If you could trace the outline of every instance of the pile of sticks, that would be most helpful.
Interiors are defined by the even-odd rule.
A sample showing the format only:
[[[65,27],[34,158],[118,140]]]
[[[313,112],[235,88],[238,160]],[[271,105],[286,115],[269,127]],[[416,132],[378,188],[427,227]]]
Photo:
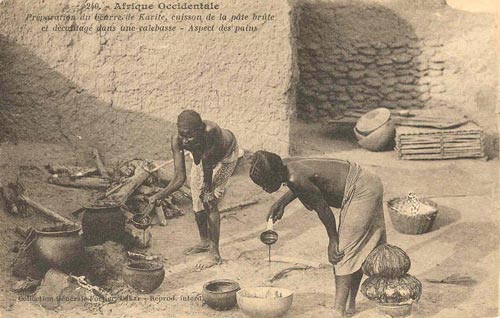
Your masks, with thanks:
[[[167,219],[175,218],[185,214],[183,210],[176,205],[184,198],[191,199],[191,192],[189,187],[184,185],[177,191],[165,198],[151,210],[148,198],[170,183],[169,177],[165,170],[161,168],[173,163],[173,160],[165,161],[153,161],[141,159],[134,159],[122,162],[112,169],[104,165],[97,150],[92,148],[94,160],[94,167],[67,166],[52,164],[45,166],[50,175],[46,182],[59,186],[95,190],[100,192],[98,199],[94,202],[94,206],[121,206],[134,213],[146,215],[152,213],[156,215],[159,225],[167,226]],[[57,213],[28,197],[23,186],[19,181],[5,186],[0,185],[3,197],[7,205],[7,210],[12,214],[22,215],[26,213],[27,207],[42,213],[56,221],[68,224],[77,223]],[[221,209],[220,214],[240,209],[256,204],[258,200],[249,200]],[[71,214],[75,217],[86,209],[82,207]]]
[[[135,214],[142,213],[148,204],[148,197],[158,192],[162,186],[171,181],[165,178],[165,173],[160,173],[159,169],[174,161],[163,162],[134,159],[119,163],[114,169],[106,168],[100,158],[98,151],[94,149],[93,154],[95,162],[95,167],[83,167],[52,165],[47,165],[46,168],[51,175],[48,179],[49,183],[60,186],[67,187],[91,189],[101,191],[101,194],[95,204],[99,206],[123,206]],[[154,208],[153,212],[158,219],[158,225],[167,226],[167,219],[181,216],[185,213],[175,204],[185,197],[190,198],[190,190],[185,186],[178,191],[165,199]]]

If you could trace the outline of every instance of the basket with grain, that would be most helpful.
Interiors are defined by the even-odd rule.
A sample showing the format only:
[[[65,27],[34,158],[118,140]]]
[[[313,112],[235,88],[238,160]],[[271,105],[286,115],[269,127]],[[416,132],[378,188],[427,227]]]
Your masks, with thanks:
[[[437,216],[438,212],[437,204],[429,199],[422,198],[418,198],[413,194],[410,193],[407,197],[400,197],[394,198],[388,201],[389,214],[393,225],[396,230],[401,233],[415,235],[423,234],[428,232],[431,230]]]

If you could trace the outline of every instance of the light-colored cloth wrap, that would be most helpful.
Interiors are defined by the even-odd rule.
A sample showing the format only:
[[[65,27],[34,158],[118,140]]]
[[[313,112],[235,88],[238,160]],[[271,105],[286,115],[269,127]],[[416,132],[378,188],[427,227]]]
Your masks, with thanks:
[[[234,172],[237,164],[239,151],[238,143],[235,140],[231,151],[229,151],[225,158],[217,164],[213,171],[212,182],[214,190],[214,194],[219,204],[221,201],[230,178]],[[193,161],[190,179],[191,194],[193,203],[193,212],[200,212],[204,210],[200,197],[203,187],[203,170],[202,161],[197,166]]]
[[[361,167],[355,163],[349,162],[350,166],[346,182],[343,201],[338,222],[339,244],[339,250],[344,252],[344,256],[342,260],[334,266],[336,275],[349,275],[359,270],[367,256],[375,247],[386,242],[386,234],[383,207],[383,186],[379,177]]]

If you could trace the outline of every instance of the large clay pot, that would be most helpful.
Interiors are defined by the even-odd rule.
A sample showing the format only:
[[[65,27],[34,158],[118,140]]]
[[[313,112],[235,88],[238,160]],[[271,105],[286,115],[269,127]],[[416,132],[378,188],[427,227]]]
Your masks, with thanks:
[[[238,283],[234,281],[225,279],[220,279],[207,282],[203,287],[202,296],[204,301],[207,305],[213,309],[221,311],[228,310],[237,305],[236,293],[241,289]]]
[[[368,135],[364,135],[354,127],[354,132],[359,145],[363,148],[372,151],[383,151],[391,149],[393,147],[396,129],[395,124],[391,119],[384,124],[369,134]]]
[[[126,283],[135,289],[141,292],[145,293],[149,293],[153,291],[159,287],[162,283],[164,279],[165,272],[163,264],[155,262],[134,262],[126,265],[123,271],[123,276]]]
[[[85,244],[90,246],[102,244],[107,241],[113,241],[123,243],[126,237],[125,230],[125,226],[126,218],[119,206],[106,206],[104,207],[96,206],[94,207],[86,207],[82,220],[83,237]]]
[[[354,129],[355,136],[360,146],[371,151],[382,151],[391,149],[394,143],[395,131],[395,124],[391,118],[390,110],[386,108],[377,108],[365,114],[358,120]]]
[[[46,228],[39,230],[35,230],[37,236],[34,243],[34,247],[35,255],[46,265],[52,268],[57,268],[63,271],[68,272],[73,271],[80,264],[84,251],[83,241],[79,233],[82,228],[78,225],[64,225]]]

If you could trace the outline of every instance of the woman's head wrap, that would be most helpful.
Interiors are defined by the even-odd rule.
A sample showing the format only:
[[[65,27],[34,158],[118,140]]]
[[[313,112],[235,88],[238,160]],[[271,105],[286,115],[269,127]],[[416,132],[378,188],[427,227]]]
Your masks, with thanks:
[[[183,110],[179,115],[177,121],[177,127],[180,129],[199,130],[197,129],[203,128],[203,122],[200,115],[196,111],[190,110]]]
[[[273,153],[265,151],[258,151],[254,153],[251,164],[249,175],[252,180],[259,185],[271,185],[283,182],[284,174],[286,168],[283,163],[281,157]]]

